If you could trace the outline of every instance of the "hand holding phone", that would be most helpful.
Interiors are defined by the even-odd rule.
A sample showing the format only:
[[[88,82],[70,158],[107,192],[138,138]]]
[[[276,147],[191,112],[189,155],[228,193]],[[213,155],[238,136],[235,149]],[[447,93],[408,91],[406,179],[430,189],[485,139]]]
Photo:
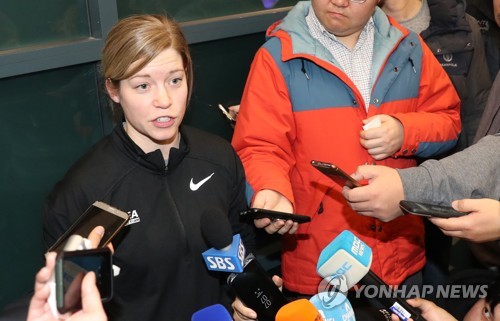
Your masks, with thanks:
[[[357,187],[361,187],[363,185],[358,181],[356,180],[344,171],[337,166],[331,163],[323,162],[315,160],[312,160],[310,164],[321,172],[329,177],[343,187],[345,185],[351,188]]]
[[[403,200],[401,200],[399,205],[404,214],[410,214],[427,217],[447,218],[464,216],[470,213],[457,211],[449,206],[445,206],[425,203]]]
[[[122,211],[103,202],[97,201],[92,204],[49,249],[48,252],[53,251],[59,253],[63,251],[68,241],[72,241],[76,237],[86,238],[93,229],[98,226],[104,227],[105,232],[98,246],[99,247],[103,247],[107,245],[120,230],[124,227],[127,222],[129,217],[128,213]]]
[[[63,313],[75,311],[81,309],[81,284],[86,273],[91,271],[95,273],[96,279],[96,284],[103,302],[109,301],[112,297],[113,291],[113,282],[112,253],[108,247],[89,250],[81,250],[66,252],[61,252],[57,255],[55,269],[55,276],[56,302],[59,313]]]
[[[272,220],[278,220],[276,219],[285,220],[291,220],[300,224],[303,223],[309,222],[312,220],[309,216],[297,214],[293,214],[284,212],[268,210],[264,209],[256,208],[251,208],[248,210],[244,211],[239,214],[244,217],[248,217],[252,219],[257,219],[268,218]]]

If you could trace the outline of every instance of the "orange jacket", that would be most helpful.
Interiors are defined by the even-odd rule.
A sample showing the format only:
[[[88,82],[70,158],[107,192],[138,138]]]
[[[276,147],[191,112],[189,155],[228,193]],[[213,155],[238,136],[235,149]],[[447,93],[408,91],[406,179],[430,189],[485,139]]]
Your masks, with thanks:
[[[412,156],[428,157],[453,147],[460,131],[459,99],[447,75],[432,54],[417,35],[409,32],[390,20],[377,8],[374,17],[376,31],[374,54],[373,74],[377,76],[373,86],[370,108],[367,114],[359,90],[331,58],[321,56],[327,50],[319,50],[320,44],[309,35],[304,20],[309,4],[298,3],[282,22],[271,27],[268,33],[270,38],[257,52],[247,81],[233,138],[233,145],[242,160],[251,190],[271,189],[279,192],[292,202],[296,213],[312,216],[311,223],[301,225],[296,234],[284,236],[282,255],[282,271],[286,289],[307,294],[316,294],[320,278],[316,272],[317,259],[322,249],[341,231],[349,229],[373,249],[372,270],[389,284],[399,284],[410,275],[420,270],[425,263],[423,222],[416,216],[404,216],[387,223],[357,214],[347,204],[341,193],[341,187],[312,167],[309,162],[314,159],[334,163],[349,173],[353,173],[358,165],[375,163],[396,168],[410,167],[416,164]],[[363,119],[377,114],[387,114],[399,119],[404,127],[404,141],[401,150],[389,158],[376,162],[361,145],[359,136]]]

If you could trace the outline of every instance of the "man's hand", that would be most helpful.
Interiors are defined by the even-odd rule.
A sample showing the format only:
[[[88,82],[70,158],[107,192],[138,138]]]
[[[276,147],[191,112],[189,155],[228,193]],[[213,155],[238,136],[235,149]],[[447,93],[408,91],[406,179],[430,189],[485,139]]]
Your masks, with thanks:
[[[389,157],[401,149],[404,139],[404,128],[400,121],[393,117],[388,115],[377,115],[363,120],[363,124],[367,124],[375,117],[380,117],[381,125],[380,127],[373,128],[366,130],[362,130],[360,134],[360,143],[374,159],[381,160]]]
[[[55,266],[56,256],[56,252],[51,252],[46,255],[46,266],[41,269],[37,274],[35,279],[34,294],[30,302],[27,319],[27,321],[58,321],[62,320],[73,321],[107,321],[107,317],[104,310],[96,283],[95,275],[93,272],[87,273],[83,279],[81,291],[82,299],[82,309],[74,313],[67,313],[57,318],[53,315],[47,301],[50,295],[50,289],[49,282]]]
[[[444,219],[440,218],[431,218],[430,221],[440,228],[448,236],[461,238],[476,242],[483,242],[492,241],[500,239],[500,202],[493,199],[463,199],[452,202],[452,207],[459,211],[471,213],[464,216]]]
[[[342,192],[343,195],[352,209],[360,214],[376,218],[384,222],[390,221],[402,215],[399,205],[399,201],[404,199],[404,193],[402,183],[399,175],[396,170],[385,166],[369,165],[358,166],[356,171],[352,176],[357,180],[367,179],[369,184],[361,187],[351,188],[344,186]]]
[[[407,302],[413,307],[420,309],[422,313],[421,316],[427,321],[457,321],[455,318],[443,309],[439,307],[432,302],[421,298],[415,299],[408,299]],[[399,321],[399,318],[394,314],[391,316],[393,321]],[[414,319],[408,319],[412,321]]]
[[[257,193],[252,204],[252,207],[284,212],[289,213],[293,213],[293,205],[288,199],[281,194],[273,190],[265,189],[258,192]],[[257,228],[265,228],[266,232],[270,234],[278,233],[282,235],[288,232],[291,234],[295,233],[298,228],[298,223],[294,222],[291,220],[284,221],[284,220],[273,220],[267,218],[253,220]]]

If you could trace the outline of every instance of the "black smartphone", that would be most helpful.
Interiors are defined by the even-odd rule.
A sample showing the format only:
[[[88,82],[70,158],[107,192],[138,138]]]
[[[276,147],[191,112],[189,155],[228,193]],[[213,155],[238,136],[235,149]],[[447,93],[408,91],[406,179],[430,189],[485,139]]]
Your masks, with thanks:
[[[251,253],[245,258],[244,267],[244,271],[240,273],[232,273],[227,277],[227,282],[232,290],[244,304],[256,312],[258,320],[263,321],[274,321],[277,313],[281,307],[289,303],[281,291],[274,283],[271,278]],[[299,316],[296,320],[300,320]]]
[[[311,222],[311,217],[304,215],[287,213],[283,212],[263,209],[257,208],[251,208],[240,213],[241,216],[246,217],[253,219],[269,218],[273,220],[277,219],[286,220],[291,220],[298,223],[302,223]]]
[[[444,218],[457,217],[464,216],[470,213],[457,211],[449,206],[445,206],[425,203],[403,200],[401,200],[399,205],[403,213],[417,215],[427,217],[433,217]]]
[[[340,185],[343,186],[345,185],[352,188],[357,187],[361,187],[362,185],[361,183],[353,178],[337,166],[331,163],[324,162],[320,161],[312,160],[311,165],[313,166],[324,174],[328,176]]]
[[[102,238],[98,247],[105,247],[112,239],[126,224],[129,218],[129,214],[100,201],[96,201],[81,215],[59,239],[50,247],[48,251],[54,251],[58,253],[62,252],[69,238],[73,235],[78,235],[84,238],[87,238],[90,232],[97,226],[103,226],[105,230],[105,234]]]
[[[81,250],[65,252],[65,251],[59,253],[56,259],[55,271],[56,291],[56,300],[58,311],[64,313],[81,309],[81,285],[83,278],[87,272],[93,271],[96,276],[96,284],[101,296],[103,302],[109,301],[112,297],[113,293],[113,282],[112,253],[108,247],[89,250]]]

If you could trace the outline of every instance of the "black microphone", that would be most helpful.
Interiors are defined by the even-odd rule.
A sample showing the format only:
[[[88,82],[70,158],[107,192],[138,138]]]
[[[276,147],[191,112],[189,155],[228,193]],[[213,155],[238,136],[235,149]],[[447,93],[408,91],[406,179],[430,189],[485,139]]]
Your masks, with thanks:
[[[219,209],[207,209],[200,219],[202,235],[211,248],[201,254],[209,271],[230,272],[243,272],[243,263],[245,256],[245,249],[239,234],[233,236],[230,223],[226,215]]]
[[[204,239],[208,245],[218,250],[220,250],[231,244],[233,237],[232,229],[228,219],[221,209],[213,208],[208,208],[202,215],[200,219],[201,228],[201,232]]]

